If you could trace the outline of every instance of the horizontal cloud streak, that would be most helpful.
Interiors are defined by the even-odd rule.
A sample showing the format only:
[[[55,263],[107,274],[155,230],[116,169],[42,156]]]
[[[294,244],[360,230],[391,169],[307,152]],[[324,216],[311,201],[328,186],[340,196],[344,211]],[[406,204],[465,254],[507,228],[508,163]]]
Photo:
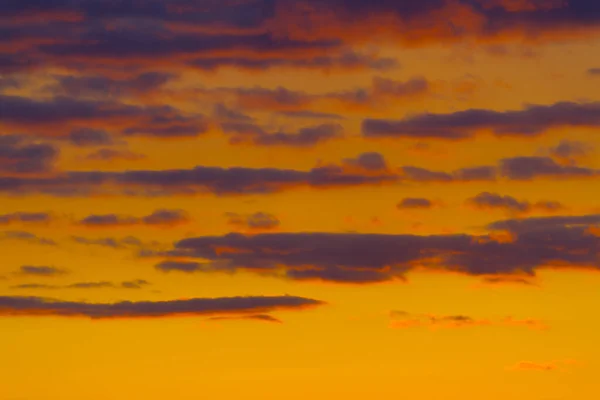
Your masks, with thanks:
[[[582,103],[560,102],[550,105],[531,105],[522,110],[516,111],[496,111],[480,109],[472,109],[446,114],[424,114],[413,116],[400,120],[385,120],[367,119],[363,121],[362,134],[366,137],[382,137],[459,140],[473,137],[479,131],[488,130],[497,136],[503,136],[510,135],[528,137],[541,134],[552,128],[567,127],[600,127],[600,103]]]
[[[590,228],[599,223],[600,219],[592,215],[579,217],[555,217],[502,221],[491,224],[489,229],[514,232],[509,240],[499,240],[495,234],[476,236],[464,234],[419,236],[413,235],[313,233],[277,233],[248,236],[234,233],[223,236],[210,236],[184,239],[176,243],[173,249],[166,254],[171,256],[202,259],[204,263],[184,262],[187,272],[235,271],[245,270],[269,274],[296,280],[318,280],[351,283],[373,283],[405,278],[406,272],[423,267],[435,270],[448,270],[476,276],[503,276],[517,274],[534,275],[537,268],[558,265],[579,267],[600,268],[600,261],[596,255],[600,248],[600,237],[590,233]]]
[[[30,316],[79,317],[96,319],[123,318],[133,319],[138,318],[235,314],[253,313],[280,310],[286,310],[301,309],[321,305],[320,301],[306,298],[290,296],[270,297],[239,297],[217,298],[195,298],[182,300],[105,303],[91,303],[58,301],[35,297],[18,297],[0,296],[0,316],[8,317],[21,316]]]

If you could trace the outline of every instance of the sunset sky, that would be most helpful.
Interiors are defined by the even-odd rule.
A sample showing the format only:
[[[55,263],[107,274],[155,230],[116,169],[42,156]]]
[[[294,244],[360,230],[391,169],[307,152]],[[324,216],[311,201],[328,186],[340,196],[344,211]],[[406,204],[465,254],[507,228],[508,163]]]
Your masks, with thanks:
[[[600,394],[600,322],[596,317],[600,301],[600,0],[1,0],[0,17],[0,400],[177,400],[216,399],[271,400],[388,399],[441,400],[591,400]]]

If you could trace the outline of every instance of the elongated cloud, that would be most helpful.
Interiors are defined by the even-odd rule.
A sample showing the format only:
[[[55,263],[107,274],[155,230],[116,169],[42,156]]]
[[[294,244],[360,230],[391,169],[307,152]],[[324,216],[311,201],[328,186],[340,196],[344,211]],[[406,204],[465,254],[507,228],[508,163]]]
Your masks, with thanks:
[[[397,205],[397,209],[427,209],[432,208],[434,204],[431,200],[424,198],[403,198]]]
[[[19,174],[26,173],[36,173],[48,171],[52,168],[59,152],[56,148],[48,144],[36,143],[28,143],[22,136],[12,135],[0,135],[0,172],[7,173],[15,173]]]
[[[51,213],[43,212],[14,212],[16,213],[4,214],[0,215],[0,225],[6,225],[16,223],[46,223],[51,221],[52,217]]]
[[[569,127],[600,127],[600,103],[584,103],[560,102],[550,105],[530,105],[522,110],[514,111],[496,111],[480,109],[472,109],[446,114],[424,114],[413,116],[400,120],[385,120],[367,119],[363,121],[362,134],[366,137],[385,137],[456,140],[471,138],[479,131],[490,131],[497,136],[505,136],[509,135],[529,137],[541,134],[552,128]]]
[[[511,196],[488,192],[482,192],[475,196],[466,200],[466,204],[476,209],[485,210],[498,209],[518,213],[526,213],[536,210],[548,212],[553,212],[560,211],[563,207],[560,203],[553,201],[540,201],[533,203],[523,200],[519,200]]]
[[[90,215],[82,219],[79,224],[90,227],[111,227],[137,225],[162,226],[171,226],[187,222],[189,221],[189,216],[185,211],[177,209],[172,210],[166,209],[159,209],[144,217],[138,217],[114,214],[110,214]]]
[[[534,275],[537,269],[557,265],[592,268],[600,268],[600,262],[595,254],[600,248],[600,237],[591,233],[590,228],[600,223],[600,219],[593,215],[577,217],[554,217],[499,221],[488,226],[492,230],[510,231],[514,234],[510,240],[499,240],[494,234],[475,236],[465,234],[420,236],[405,235],[316,233],[284,233],[262,234],[249,236],[233,233],[223,236],[210,236],[184,239],[176,243],[168,254],[172,256],[201,259],[203,263],[191,261],[185,262],[186,272],[203,272],[248,270],[295,280],[316,280],[346,283],[372,283],[404,279],[407,272],[422,267],[434,270],[448,270],[476,276]]]
[[[243,122],[227,122],[220,125],[222,129],[225,133],[232,135],[230,142],[233,144],[239,144],[250,143],[254,145],[261,146],[311,147],[334,139],[338,139],[343,137],[343,129],[341,125],[337,124],[324,124],[302,128],[296,132],[283,132],[267,133],[259,126],[251,123]]]
[[[43,3],[33,0],[6,0],[0,9],[11,48],[26,48],[26,57],[16,51],[7,53],[1,69],[7,72],[22,71],[51,63],[74,68],[83,64],[90,66],[106,63],[146,66],[152,61],[161,60],[164,65],[180,65],[184,62],[197,68],[210,69],[220,65],[261,69],[273,65],[293,64],[296,68],[305,67],[328,68],[339,65],[350,69],[358,64],[377,68],[390,62],[348,56],[347,47],[368,42],[393,41],[396,45],[421,46],[436,43],[454,42],[468,38],[484,41],[520,41],[529,37],[552,41],[568,35],[589,35],[596,30],[600,21],[600,10],[593,0],[550,1],[427,0],[416,3],[411,0],[383,1],[351,0],[268,0],[207,2],[199,0],[174,0],[165,4],[154,0],[137,3],[121,0],[108,3],[99,0],[51,1]],[[106,28],[101,22],[120,23],[118,30]]]
[[[252,230],[269,230],[277,228],[280,224],[279,219],[274,215],[262,212],[256,212],[258,213],[244,215],[233,213],[225,213],[229,224],[237,227]]]
[[[389,184],[397,181],[398,177],[389,173],[373,174],[366,174],[360,171],[346,171],[338,166],[318,167],[306,171],[286,169],[267,168],[257,169],[238,167],[227,168],[198,166],[192,169],[164,170],[133,170],[118,172],[93,171],[89,172],[67,172],[53,177],[27,178],[8,177],[0,179],[0,192],[23,193],[42,193],[67,196],[79,196],[97,193],[111,194],[153,196],[162,195],[187,195],[209,193],[220,195],[264,194],[282,191],[300,187],[326,188]]]
[[[66,270],[53,266],[40,266],[24,265],[26,266],[21,266],[18,273],[22,275],[38,276],[43,277],[50,277],[62,275],[66,274],[67,272]]]
[[[21,316],[38,316],[75,317],[97,319],[122,318],[138,318],[235,314],[258,313],[279,310],[293,310],[322,305],[321,301],[306,298],[290,296],[270,297],[239,297],[217,298],[195,298],[183,300],[131,302],[105,303],[91,303],[58,301],[35,297],[18,297],[0,296],[0,316],[8,317]]]
[[[101,281],[79,282],[63,285],[37,284],[39,283],[14,285],[10,287],[11,289],[32,290],[62,289],[113,289],[117,288],[132,289],[141,289],[150,284],[147,280],[140,279],[129,281],[124,281],[120,283],[116,283],[109,281]]]
[[[600,170],[574,165],[561,165],[549,157],[535,157],[523,156],[501,159],[497,166],[482,166],[470,167],[448,172],[431,170],[413,166],[403,166],[396,172],[389,168],[383,156],[378,153],[368,152],[345,160],[339,165],[323,165],[307,170],[299,170],[268,168],[256,169],[240,167],[225,168],[200,166],[190,169],[162,170],[130,170],[119,172],[97,171],[65,172],[43,177],[0,177],[0,192],[18,195],[40,193],[58,196],[86,196],[96,194],[138,196],[194,195],[210,193],[221,196],[229,195],[266,194],[307,187],[322,189],[393,184],[401,182],[442,183],[477,181],[492,181],[501,179],[526,181],[536,179],[570,179],[593,178],[600,176]]]
[[[43,134],[48,136],[61,137],[66,129],[71,128],[70,139],[83,144],[93,140],[98,141],[107,139],[99,137],[97,131],[95,135],[82,129],[86,129],[86,124],[95,123],[101,123],[105,126],[113,126],[126,136],[144,136],[158,138],[170,138],[193,137],[205,133],[208,129],[207,120],[201,115],[184,115],[172,107],[168,106],[150,106],[146,107],[128,104],[113,100],[101,100],[62,96],[54,97],[50,99],[40,100],[25,97],[0,95],[0,102],[3,106],[2,115],[2,123],[15,129],[28,129],[38,133],[41,126],[45,127],[48,132]],[[72,138],[75,131],[76,139]]]
[[[509,317],[502,319],[481,319],[459,314],[455,315],[416,314],[401,311],[392,311],[390,314],[391,320],[390,327],[397,328],[428,327],[432,329],[447,328],[463,328],[479,326],[515,326],[528,327],[532,329],[547,329],[547,326],[541,321],[530,319],[520,320]]]

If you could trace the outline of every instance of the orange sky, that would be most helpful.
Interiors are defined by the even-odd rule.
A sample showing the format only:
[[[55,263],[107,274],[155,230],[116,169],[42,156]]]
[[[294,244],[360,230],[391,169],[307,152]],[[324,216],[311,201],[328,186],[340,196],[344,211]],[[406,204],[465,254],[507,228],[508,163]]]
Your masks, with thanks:
[[[425,0],[421,1],[295,0],[51,1],[7,0],[0,12],[0,100],[0,350],[0,400],[250,399],[363,398],[570,400],[593,397],[599,392],[600,352],[596,343],[600,253],[599,162],[600,97],[600,5],[590,0]]]

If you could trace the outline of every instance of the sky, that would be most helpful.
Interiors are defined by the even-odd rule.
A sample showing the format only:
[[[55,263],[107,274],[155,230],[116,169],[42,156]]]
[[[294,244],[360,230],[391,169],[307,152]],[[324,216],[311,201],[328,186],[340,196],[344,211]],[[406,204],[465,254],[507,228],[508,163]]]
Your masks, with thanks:
[[[600,1],[588,0],[2,0],[0,12],[0,400],[312,399],[409,398],[423,400],[575,400],[592,398],[600,392],[599,322],[594,316],[600,304],[600,136]]]

